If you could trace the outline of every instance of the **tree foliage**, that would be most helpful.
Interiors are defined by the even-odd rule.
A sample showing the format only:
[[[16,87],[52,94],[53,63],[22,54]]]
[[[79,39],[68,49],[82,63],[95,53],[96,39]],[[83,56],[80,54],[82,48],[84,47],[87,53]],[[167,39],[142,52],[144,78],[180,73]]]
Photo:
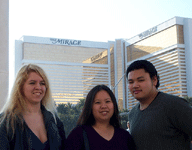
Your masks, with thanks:
[[[120,111],[121,124],[123,129],[127,129],[128,113],[130,111],[128,109],[124,109]]]
[[[58,113],[59,117],[63,123],[64,125],[66,136],[68,136],[70,132],[76,125],[78,119],[83,107],[85,100],[86,99],[80,99],[79,103],[76,105],[72,105],[71,103],[65,104],[59,104],[57,108]]]

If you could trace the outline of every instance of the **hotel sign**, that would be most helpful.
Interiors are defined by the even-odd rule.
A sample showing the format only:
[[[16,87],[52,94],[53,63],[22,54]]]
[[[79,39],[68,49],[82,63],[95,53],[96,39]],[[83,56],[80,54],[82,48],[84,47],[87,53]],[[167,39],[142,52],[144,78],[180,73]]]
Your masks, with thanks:
[[[79,40],[70,40],[62,39],[50,38],[50,42],[51,40],[52,44],[56,44],[67,45],[81,45],[81,41]]]
[[[139,38],[142,39],[145,37],[146,37],[156,32],[157,31],[157,27],[158,26],[154,27],[140,34],[139,33]]]

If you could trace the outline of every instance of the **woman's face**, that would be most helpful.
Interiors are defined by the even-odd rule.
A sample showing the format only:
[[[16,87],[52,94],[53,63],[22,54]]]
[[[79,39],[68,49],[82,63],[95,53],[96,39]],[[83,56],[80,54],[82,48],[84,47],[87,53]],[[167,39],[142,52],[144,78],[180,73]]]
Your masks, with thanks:
[[[94,101],[92,107],[92,112],[96,122],[109,122],[111,117],[113,116],[114,112],[114,105],[109,94],[104,90],[100,91],[95,95]]]
[[[41,101],[45,95],[46,91],[45,81],[42,79],[40,75],[35,72],[31,72],[31,74],[30,72],[28,78],[24,84],[23,89],[24,94],[26,102],[29,103],[34,104],[38,104],[39,102],[39,105]]]

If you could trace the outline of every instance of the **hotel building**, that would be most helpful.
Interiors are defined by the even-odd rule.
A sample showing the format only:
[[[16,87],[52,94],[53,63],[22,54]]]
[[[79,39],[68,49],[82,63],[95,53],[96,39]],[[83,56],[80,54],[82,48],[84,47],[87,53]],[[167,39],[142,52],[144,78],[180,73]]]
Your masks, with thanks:
[[[124,108],[131,109],[137,102],[130,94],[125,76],[126,69],[134,60],[145,59],[150,61],[155,65],[160,77],[160,85],[159,90],[168,93],[182,97],[188,96],[192,98],[192,58],[191,60],[192,52],[192,19],[179,17],[175,17],[162,23],[129,39],[116,39],[115,41],[101,42],[86,41],[63,39],[25,36],[20,40],[16,41],[15,50],[16,51],[15,66],[17,72],[21,65],[29,63],[35,63],[44,68],[50,80],[52,89],[53,97],[57,104],[70,102],[76,104],[81,99],[85,98],[88,91],[97,84],[105,84],[111,88],[115,94],[120,109]]]
[[[17,73],[20,67],[25,64],[33,63],[38,65],[44,69],[48,76],[51,84],[51,88],[53,95],[54,100],[57,104],[62,103],[69,103],[76,104],[80,99],[84,99],[88,91],[93,87],[98,84],[105,84],[110,87],[111,83],[111,79],[115,78],[111,76],[111,72],[115,72],[110,68],[111,64],[110,55],[113,49],[111,49],[107,46],[113,45],[113,43],[82,41],[78,40],[74,40],[51,38],[47,38],[27,36],[23,36],[21,40],[16,41],[15,48],[15,72]]]

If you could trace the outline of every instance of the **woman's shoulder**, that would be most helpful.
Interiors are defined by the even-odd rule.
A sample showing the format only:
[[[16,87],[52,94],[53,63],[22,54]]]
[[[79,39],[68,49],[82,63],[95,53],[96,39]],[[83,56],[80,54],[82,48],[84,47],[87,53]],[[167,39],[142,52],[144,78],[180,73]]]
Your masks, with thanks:
[[[74,138],[72,137],[78,138],[82,138],[83,136],[83,130],[85,130],[88,134],[90,131],[91,126],[83,125],[77,125],[77,126],[73,128],[69,134],[70,135],[66,138]]]
[[[115,132],[117,135],[121,135],[125,137],[128,136],[126,137],[131,137],[130,133],[126,130],[122,128],[115,128]]]
[[[55,123],[60,120],[59,119],[59,117],[58,119],[57,114],[53,114],[52,112],[48,110],[42,105],[41,108],[42,113],[44,118],[45,124],[48,124],[52,122]]]
[[[74,149],[79,150],[83,149],[84,145],[83,138],[83,133],[82,126],[77,125],[77,126],[73,128],[71,132],[69,134],[66,141],[66,149],[68,150],[72,150]]]
[[[116,128],[115,130],[115,134],[114,139],[118,142],[123,143],[127,143],[129,145],[130,149],[135,149],[135,145],[132,137],[129,132],[124,129],[120,128]]]
[[[83,130],[83,128],[87,128],[86,127],[81,125],[78,125],[72,129],[69,135],[72,134],[82,134]]]
[[[126,133],[127,131],[124,129],[120,127],[116,128],[118,127],[115,127],[115,131],[122,132],[122,133]]]

